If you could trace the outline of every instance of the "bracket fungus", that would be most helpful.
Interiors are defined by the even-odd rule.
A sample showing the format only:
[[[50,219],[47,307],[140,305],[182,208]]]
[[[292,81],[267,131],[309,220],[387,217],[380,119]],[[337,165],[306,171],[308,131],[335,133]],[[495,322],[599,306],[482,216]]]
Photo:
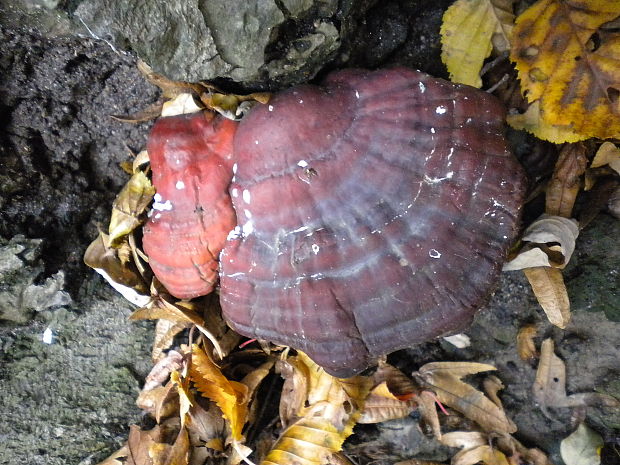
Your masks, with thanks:
[[[320,86],[302,85],[277,94],[267,105],[257,105],[239,124],[203,114],[161,118],[155,125],[148,144],[155,186],[159,195],[144,234],[144,246],[156,275],[172,294],[185,299],[211,292],[217,279],[219,254],[220,298],[225,319],[238,333],[301,349],[332,374],[343,377],[361,371],[381,355],[463,329],[489,295],[511,242],[515,239],[525,187],[523,171],[504,143],[503,108],[492,96],[468,86],[457,85],[411,70],[401,68],[377,71],[346,70],[330,74]]]

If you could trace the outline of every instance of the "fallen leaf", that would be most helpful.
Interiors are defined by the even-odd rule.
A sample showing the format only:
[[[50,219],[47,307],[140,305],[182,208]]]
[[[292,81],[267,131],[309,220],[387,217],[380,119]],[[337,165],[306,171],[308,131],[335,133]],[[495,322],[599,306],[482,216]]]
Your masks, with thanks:
[[[516,130],[524,130],[536,136],[537,138],[558,144],[566,142],[577,142],[588,138],[587,137],[574,131],[570,125],[553,124],[544,119],[540,106],[540,101],[538,100],[530,104],[524,113],[517,113],[509,114],[506,119],[507,123]]]
[[[561,457],[566,465],[597,465],[601,463],[600,450],[604,443],[600,435],[583,423],[581,423],[575,431],[567,437],[561,441],[560,446]]]
[[[503,406],[501,401],[497,394],[501,390],[505,387],[500,379],[494,375],[490,375],[485,378],[483,382],[483,386],[485,393],[499,408],[503,410]]]
[[[151,357],[154,362],[157,362],[162,359],[165,355],[164,351],[168,349],[172,346],[175,337],[181,332],[191,326],[191,324],[186,322],[177,322],[164,319],[159,319],[155,326],[155,332],[152,350]]]
[[[481,432],[473,431],[457,431],[444,434],[441,439],[441,443],[450,447],[461,448],[465,450],[484,445],[488,443],[488,439],[487,435]]]
[[[120,238],[128,234],[142,224],[142,220],[140,217],[144,212],[155,194],[155,189],[146,175],[142,171],[138,171],[128,181],[113,202],[111,219],[109,226],[109,240],[111,245],[117,245]]]
[[[217,91],[214,87],[210,92],[205,92],[200,95],[201,101],[209,108],[216,111],[231,120],[240,120],[250,109],[254,104],[259,103],[265,104],[270,100],[271,94],[267,93],[254,93],[246,95],[223,94]]]
[[[533,359],[538,356],[538,352],[535,345],[534,341],[537,331],[536,325],[525,325],[519,329],[517,336],[517,351],[521,359],[525,361]]]
[[[617,146],[610,142],[603,142],[597,151],[594,158],[591,163],[590,167],[593,168],[601,167],[607,165],[619,174],[620,174],[620,150]]]
[[[441,462],[434,461],[430,460],[410,459],[409,460],[397,462],[393,464],[396,465],[443,465],[443,463]]]
[[[554,343],[552,339],[546,339],[541,346],[541,352],[540,359],[533,388],[534,397],[543,412],[546,414],[548,407],[571,407],[578,406],[601,405],[612,408],[616,408],[620,405],[620,401],[610,396],[597,393],[580,393],[567,396],[565,387],[566,383],[566,370],[564,362],[554,353]]]
[[[192,351],[192,357],[190,367],[190,375],[198,390],[203,396],[215,402],[222,412],[230,427],[232,439],[238,442],[243,440],[242,431],[248,416],[247,395],[247,387],[241,383],[230,381],[222,374],[220,370],[198,346],[194,345]]]
[[[179,370],[181,368],[183,361],[183,355],[175,350],[170,350],[162,360],[155,364],[145,379],[143,390],[146,391],[160,386],[168,380],[171,372]]]
[[[187,465],[189,461],[189,447],[190,445],[187,431],[182,427],[175,441],[172,445],[161,443],[152,444],[149,450],[149,453],[153,461],[153,465]]]
[[[127,115],[111,115],[112,118],[118,121],[126,123],[139,123],[149,121],[157,118],[161,115],[162,107],[162,101],[156,102],[148,106],[144,109],[140,111]]]
[[[564,329],[570,320],[570,303],[563,278],[562,273],[559,269],[548,267],[534,267],[522,269],[528,280],[537,299],[544,311],[549,321],[560,328]]]
[[[384,382],[385,382],[390,392],[399,400],[409,400],[416,396],[420,391],[420,387],[416,384],[400,370],[393,366],[384,362],[380,362],[377,369],[372,377],[374,385],[377,386]]]
[[[591,39],[601,25],[614,19],[620,15],[620,3],[603,0],[539,0],[518,17],[513,34],[513,46],[510,58],[515,62],[522,88],[529,102],[540,101],[541,116],[550,124],[569,126],[586,138],[597,137],[603,139],[620,135],[620,121],[617,95],[620,90],[620,70],[616,64],[620,56],[620,34],[610,33],[599,37],[600,44]]]
[[[387,385],[387,382],[384,381],[373,388],[364,402],[364,406],[361,417],[358,419],[358,423],[365,424],[377,423],[389,420],[406,417],[417,407],[417,402],[413,400],[399,400],[390,390]]]
[[[285,430],[263,461],[260,465],[291,465],[300,463],[306,465],[323,465],[332,454],[341,450],[343,442],[352,432],[352,424],[340,431],[329,421],[323,418],[302,418]]]
[[[196,402],[189,408],[187,428],[191,438],[196,438],[191,441],[194,444],[202,443],[207,447],[223,452],[224,450],[224,442],[226,438],[226,426],[225,421],[218,407],[213,403],[209,403],[206,408]]]
[[[458,362],[434,362],[423,365],[418,372],[423,381],[434,391],[441,402],[461,412],[468,418],[474,421],[487,431],[494,431],[511,433],[517,430],[512,420],[508,419],[504,411],[472,386],[461,380],[464,376],[497,369],[491,365],[478,363]]]
[[[479,88],[482,84],[480,73],[484,60],[491,54],[494,45],[497,52],[509,51],[514,19],[512,10],[513,0],[458,0],[450,6],[443,16],[441,29],[442,59],[450,74],[450,79],[454,82],[466,84]]]
[[[149,449],[154,442],[148,431],[142,431],[138,425],[131,425],[127,445],[127,456],[126,465],[153,465],[153,462],[149,454]]]
[[[180,375],[176,370],[171,373],[171,383],[176,386],[179,399],[179,415],[181,427],[183,430],[187,419],[187,415],[192,405],[194,405],[193,395],[190,390],[190,383],[188,378]]]
[[[581,187],[581,177],[585,172],[588,161],[586,155],[587,149],[585,145],[581,143],[567,144],[560,150],[559,157],[556,163],[552,177],[547,187],[545,201],[546,199],[546,206],[545,210],[546,214],[568,218],[572,217],[572,212],[576,197]]]
[[[463,333],[443,337],[443,339],[458,348],[463,349],[471,346],[471,339],[467,335]]]
[[[147,289],[141,275],[133,263],[122,260],[119,256],[119,249],[110,247],[109,237],[105,233],[100,232],[98,237],[89,246],[84,255],[84,260],[85,264],[92,268],[103,277],[116,290],[131,303],[138,306],[146,305],[150,301],[150,297],[146,295]]]
[[[544,214],[524,230],[522,238],[523,246],[517,255],[503,266],[503,271],[512,271],[538,267],[545,267],[564,268],[568,263],[574,251],[576,239],[579,234],[579,226],[576,220]]]
[[[162,117],[172,116],[195,113],[205,109],[197,105],[191,93],[182,93],[170,100],[165,102],[162,107],[161,112]]]
[[[162,90],[164,98],[168,99],[172,99],[178,95],[184,93],[192,92],[197,96],[204,91],[205,86],[199,83],[192,83],[181,81],[174,81],[169,79],[164,76],[153,71],[151,67],[141,60],[138,60],[137,67],[138,69],[148,82],[158,87]]]
[[[451,465],[473,465],[480,462],[486,465],[510,465],[510,464],[504,453],[488,445],[482,445],[477,447],[460,451],[452,458]]]

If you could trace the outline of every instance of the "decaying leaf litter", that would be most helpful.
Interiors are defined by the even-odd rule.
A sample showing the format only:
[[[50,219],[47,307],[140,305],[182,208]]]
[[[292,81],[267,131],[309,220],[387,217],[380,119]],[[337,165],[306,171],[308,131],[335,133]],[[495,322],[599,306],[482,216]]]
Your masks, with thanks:
[[[421,424],[439,443],[460,449],[452,457],[453,464],[551,463],[545,453],[515,440],[516,427],[501,404],[501,373],[490,374],[496,367],[480,363],[434,361],[407,375],[384,361],[373,374],[340,380],[327,374],[304,354],[254,340],[240,345],[241,339],[218,318],[218,301],[212,296],[186,301],[174,300],[154,278],[139,247],[139,231],[155,191],[149,181],[148,154],[140,153],[127,166],[132,177],[114,203],[108,234],[102,232],[87,251],[85,260],[139,308],[131,318],[158,320],[152,357],[155,365],[137,402],[153,420],[151,427],[132,426],[127,444],[102,464],[169,464],[236,463],[315,464],[353,460],[342,453],[342,446],[358,423],[379,423],[418,412]],[[620,35],[613,23],[620,17],[620,3],[597,0],[568,1],[542,0],[529,7],[510,0],[457,0],[446,12],[441,30],[444,61],[453,81],[493,91],[510,107],[509,124],[555,144],[551,149],[557,160],[550,176],[537,179],[531,189],[531,200],[544,196],[544,208],[527,225],[504,270],[523,270],[549,321],[560,329],[570,324],[570,304],[561,271],[570,260],[579,231],[605,206],[620,184],[618,170],[619,150],[614,141],[620,137],[620,56]],[[545,415],[549,408],[575,408],[575,432],[585,430],[585,410],[591,404],[620,409],[618,400],[601,393],[565,393],[565,365],[556,354],[552,338],[539,345],[536,325],[527,325],[518,334],[519,357],[539,365],[532,393]],[[172,82],[141,65],[145,77],[162,89],[166,102],[131,116],[115,116],[128,122],[210,108],[237,120],[249,105],[267,103],[268,94],[229,95],[208,84]],[[580,433],[562,443],[563,451],[576,441],[585,441],[593,464],[599,458],[600,436]],[[604,184],[605,188],[598,196],[585,196]],[[505,66],[513,62],[516,73]],[[272,413],[279,401],[279,415]]]

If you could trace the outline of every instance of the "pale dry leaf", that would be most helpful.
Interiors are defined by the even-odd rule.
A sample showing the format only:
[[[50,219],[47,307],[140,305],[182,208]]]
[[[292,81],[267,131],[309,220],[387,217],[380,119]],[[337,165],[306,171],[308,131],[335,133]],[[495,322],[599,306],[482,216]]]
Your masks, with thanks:
[[[465,450],[484,445],[488,443],[488,436],[482,432],[472,431],[453,431],[455,432],[444,433],[441,439],[441,443],[450,447],[461,448]]]
[[[196,402],[190,408],[188,412],[188,417],[187,428],[193,444],[201,443],[212,449],[223,451],[223,447],[226,436],[226,424],[221,412],[214,403],[208,403],[206,408]]]
[[[577,406],[600,405],[611,408],[616,408],[620,405],[620,401],[611,396],[597,393],[580,393],[567,396],[565,387],[566,383],[566,370],[564,362],[554,353],[554,343],[552,339],[546,339],[541,346],[541,352],[540,359],[533,388],[534,397],[543,412],[546,413],[546,407],[572,407]]]
[[[151,354],[152,359],[156,364],[165,357],[164,351],[171,347],[174,340],[174,337],[182,331],[191,326],[191,323],[170,321],[162,318],[157,321],[155,328],[155,334],[153,346]]]
[[[463,349],[471,346],[471,339],[467,335],[463,333],[443,337],[443,339],[458,348]]]
[[[497,376],[491,375],[485,378],[483,382],[483,386],[485,393],[499,408],[503,409],[503,405],[497,393],[505,387],[500,379]]]
[[[170,350],[162,360],[155,364],[147,376],[143,388],[143,392],[160,386],[167,381],[172,371],[176,371],[181,368],[183,361],[183,355],[174,350]]]
[[[308,368],[294,357],[289,357],[285,360],[281,360],[277,362],[277,367],[285,381],[281,391],[279,409],[280,420],[285,430],[291,423],[297,420],[308,395],[308,389],[309,375]]]
[[[197,105],[192,94],[190,93],[181,93],[171,100],[164,103],[160,113],[162,117],[174,116],[179,115],[196,113],[205,110]]]
[[[525,361],[533,359],[539,355],[535,345],[534,339],[538,330],[535,325],[525,325],[519,329],[517,336],[517,351],[520,358]]]
[[[506,415],[504,411],[471,385],[464,382],[461,378],[467,375],[474,374],[485,371],[496,370],[492,365],[463,362],[432,362],[421,367],[418,373],[427,385],[434,391],[441,402],[461,412],[468,418],[476,422],[487,431],[495,431],[511,433],[516,431],[516,426]]]
[[[460,451],[452,458],[451,463],[453,465],[473,465],[481,462],[486,465],[510,465],[510,463],[504,454],[500,451],[488,445],[482,445],[477,447]]]
[[[577,221],[562,217],[543,214],[524,231],[522,240],[526,245],[517,256],[504,265],[503,271],[513,271],[536,267],[545,267],[564,268],[568,263],[574,251],[576,239],[579,234],[579,227]],[[553,256],[550,256],[549,244],[558,244],[552,250]]]
[[[604,442],[601,436],[582,422],[576,430],[560,442],[560,451],[562,459],[566,465],[597,465],[601,463],[601,459],[599,451]]]
[[[534,267],[532,268],[526,268],[522,270],[527,278],[538,301],[545,313],[549,321],[556,326],[563,329],[569,323],[571,315],[570,310],[570,303],[561,270],[549,267]]]
[[[594,158],[591,163],[590,167],[593,168],[601,167],[607,165],[619,174],[620,174],[620,149],[614,144],[610,142],[603,142],[597,151]]]

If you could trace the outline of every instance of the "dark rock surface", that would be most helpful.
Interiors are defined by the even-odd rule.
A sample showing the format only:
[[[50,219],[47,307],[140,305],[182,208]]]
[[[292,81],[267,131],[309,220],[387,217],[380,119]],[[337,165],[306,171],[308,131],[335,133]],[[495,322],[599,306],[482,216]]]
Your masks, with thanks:
[[[108,117],[142,109],[158,97],[157,90],[146,83],[135,69],[136,56],[111,47],[109,35],[96,40],[70,14],[80,5],[96,1],[0,0],[0,187],[0,464],[95,464],[126,440],[129,423],[140,421],[141,413],[133,403],[150,365],[151,326],[126,321],[133,308],[82,262],[82,254],[100,227],[106,228],[112,199],[128,178],[118,164],[144,145],[149,124],[125,125]],[[548,324],[521,273],[505,273],[492,299],[467,332],[473,345],[460,350],[444,340],[399,352],[389,358],[409,373],[426,362],[458,359],[496,364],[506,387],[501,396],[509,413],[520,428],[516,436],[527,445],[542,447],[558,462],[559,441],[572,430],[571,409],[553,409],[548,419],[533,401],[531,387],[537,367],[518,358],[515,345],[516,332],[525,322],[538,324],[537,344],[546,336],[555,339],[558,355],[567,363],[567,393],[598,391],[620,396],[619,323],[608,320],[617,314],[618,220],[602,215],[581,233],[573,262],[566,272],[569,291],[575,304],[573,320],[564,332]],[[451,1],[338,2],[335,11],[330,1],[284,0],[276,2],[284,20],[278,28],[279,42],[269,42],[261,55],[273,69],[249,56],[247,69],[259,69],[262,87],[286,83],[288,52],[301,54],[291,72],[295,80],[305,80],[331,59],[327,67],[408,65],[442,76],[437,32],[443,10]],[[418,430],[418,417],[382,425],[357,428],[348,450],[367,463],[371,447],[375,447],[377,460],[382,463],[409,458],[414,452],[439,459],[451,456],[444,451],[435,452]],[[303,56],[319,38],[321,23],[307,22],[312,12],[337,29],[339,48],[332,50],[322,42],[314,48],[324,61],[310,60],[306,66]],[[612,443],[620,428],[617,411],[589,410],[587,422]],[[237,59],[253,45],[237,43],[229,53]],[[227,34],[234,34],[238,26],[227,24]]]

